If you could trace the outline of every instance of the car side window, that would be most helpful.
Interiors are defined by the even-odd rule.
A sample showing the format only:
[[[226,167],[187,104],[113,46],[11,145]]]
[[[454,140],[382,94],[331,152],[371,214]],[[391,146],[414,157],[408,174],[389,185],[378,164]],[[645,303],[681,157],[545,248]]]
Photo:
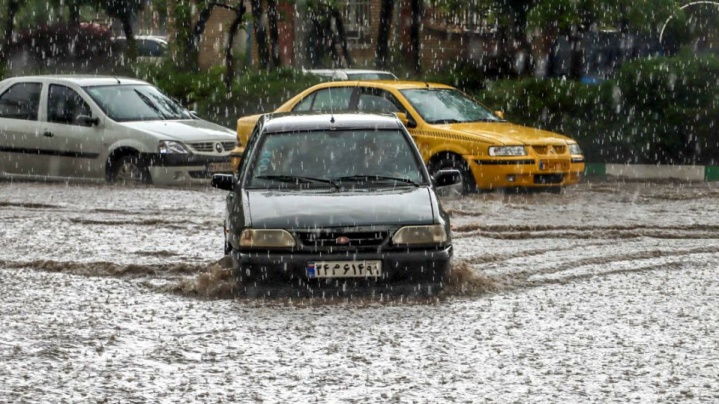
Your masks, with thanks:
[[[38,120],[38,112],[42,87],[42,83],[19,83],[12,86],[0,96],[0,118],[5,118],[25,120]]]
[[[350,101],[354,88],[352,87],[332,87],[319,90],[315,93],[314,101],[310,110],[317,112],[342,112],[349,111]]]
[[[78,116],[92,116],[91,108],[88,105],[76,91],[68,87],[60,85],[52,84],[49,89],[48,104],[48,122],[72,125],[79,125],[88,126],[89,124],[78,121]]]
[[[151,57],[160,57],[163,55],[164,51],[163,47],[157,42],[150,40],[143,39],[143,40],[138,41],[138,56]]]
[[[310,109],[316,93],[312,93],[306,97],[296,105],[293,109],[293,111],[299,111],[297,112],[306,111],[310,111]]]
[[[384,113],[402,112],[403,110],[400,104],[393,95],[386,91],[374,88],[365,88],[360,91],[358,99],[357,109],[361,112]]]

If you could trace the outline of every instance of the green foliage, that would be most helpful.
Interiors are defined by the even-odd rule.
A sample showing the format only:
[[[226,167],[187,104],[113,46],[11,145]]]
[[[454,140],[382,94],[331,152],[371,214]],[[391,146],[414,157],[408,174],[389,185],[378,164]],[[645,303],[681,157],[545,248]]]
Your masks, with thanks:
[[[242,116],[273,111],[283,103],[305,89],[321,81],[319,77],[303,73],[299,70],[285,68],[270,72],[264,71],[240,74],[229,89],[223,85],[224,68],[218,67],[206,72],[195,73],[183,71],[170,64],[156,66],[144,65],[136,71],[137,77],[155,84],[167,94],[177,99],[187,107],[196,111],[204,118],[234,129],[238,118]]]
[[[719,114],[719,59],[711,57],[679,56],[681,57],[646,59],[625,64],[618,72],[616,79],[592,86],[560,79],[530,79],[519,81],[498,81],[476,97],[491,108],[505,111],[508,120],[565,134],[576,139],[584,151],[589,162],[627,163],[698,164],[719,164],[719,138],[716,134]]]

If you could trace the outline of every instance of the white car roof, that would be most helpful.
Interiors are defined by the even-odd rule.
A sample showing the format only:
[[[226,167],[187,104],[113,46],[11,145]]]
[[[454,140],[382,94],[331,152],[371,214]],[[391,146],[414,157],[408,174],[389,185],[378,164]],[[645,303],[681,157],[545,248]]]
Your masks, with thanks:
[[[391,75],[396,78],[396,76],[392,73],[387,71],[366,69],[311,69],[307,70],[303,69],[304,72],[309,73],[325,76],[335,77],[344,76],[344,78],[347,78],[347,74],[370,74],[374,73]]]
[[[84,75],[41,75],[37,76],[21,76],[8,78],[1,83],[10,82],[37,81],[47,81],[72,83],[80,86],[115,85],[150,84],[138,79],[123,77],[104,76]]]

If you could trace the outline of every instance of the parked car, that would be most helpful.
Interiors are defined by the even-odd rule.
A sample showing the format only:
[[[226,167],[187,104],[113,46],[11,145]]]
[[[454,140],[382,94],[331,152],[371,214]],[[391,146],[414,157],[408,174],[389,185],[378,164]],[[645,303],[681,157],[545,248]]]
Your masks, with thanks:
[[[584,159],[581,148],[572,138],[558,134],[507,122],[500,111],[492,111],[460,91],[447,85],[405,81],[345,81],[322,83],[305,90],[282,105],[274,112],[304,111],[327,112],[369,112],[394,113],[401,117],[418,146],[431,174],[447,168],[457,168],[462,174],[462,188],[465,193],[478,189],[515,188],[547,188],[558,192],[561,187],[578,183],[584,170]],[[245,144],[260,115],[239,118],[237,126],[239,144]],[[238,166],[242,149],[233,151],[233,165]]]
[[[0,177],[53,180],[77,179],[164,184],[205,184],[213,172],[232,172],[228,154],[235,147],[236,137],[231,130],[198,118],[150,84],[136,79],[86,76],[31,76],[6,79],[0,82]]]
[[[300,288],[313,293],[327,289],[351,290],[377,287],[387,289],[409,285],[422,292],[433,293],[441,288],[446,277],[452,255],[450,221],[435,194],[435,186],[450,185],[460,180],[457,170],[440,171],[431,179],[409,134],[397,117],[391,115],[337,114],[301,115],[267,114],[257,122],[238,175],[213,175],[212,185],[228,191],[225,219],[226,253],[230,254],[239,284],[251,288],[259,284]]]
[[[137,45],[137,61],[153,63],[159,63],[168,51],[168,42],[166,37],[153,35],[139,35],[134,37]],[[112,40],[117,51],[123,53],[127,50],[127,41],[125,37],[113,37]]]
[[[347,69],[311,69],[309,70],[303,70],[307,73],[329,78],[333,80],[396,80],[398,79],[393,73],[385,71],[375,70]]]

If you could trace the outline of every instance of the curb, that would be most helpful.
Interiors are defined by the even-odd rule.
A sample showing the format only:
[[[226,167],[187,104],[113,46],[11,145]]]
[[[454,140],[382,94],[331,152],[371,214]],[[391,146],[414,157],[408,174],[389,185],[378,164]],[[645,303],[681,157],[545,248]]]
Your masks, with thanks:
[[[650,180],[665,179],[669,179],[685,181],[719,181],[719,166],[674,165],[631,164],[619,164],[587,163],[585,166],[585,176],[613,177],[629,179]]]

